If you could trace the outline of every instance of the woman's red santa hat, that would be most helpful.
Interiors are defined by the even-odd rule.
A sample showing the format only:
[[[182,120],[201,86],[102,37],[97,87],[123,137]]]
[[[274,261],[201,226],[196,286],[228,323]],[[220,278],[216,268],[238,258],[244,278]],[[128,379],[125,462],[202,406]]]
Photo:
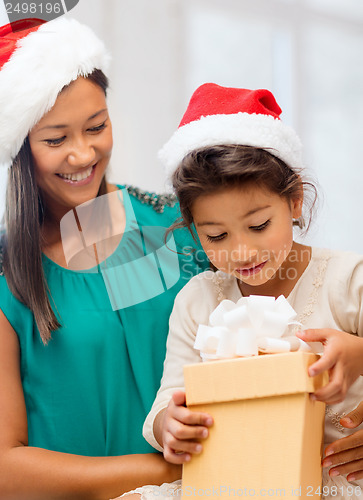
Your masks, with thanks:
[[[97,69],[107,72],[109,57],[103,44],[89,28],[70,18],[64,16],[48,23],[38,19],[21,20],[0,28],[0,166],[10,166],[20,149],[29,132],[53,106],[60,91],[67,85],[80,76],[87,76]]]
[[[302,168],[302,149],[300,140],[294,130],[280,121],[281,109],[270,91],[262,89],[254,90],[222,87],[213,83],[206,83],[198,88],[193,95],[177,130],[159,153],[159,157],[165,166],[168,174],[171,175],[185,156],[193,150],[209,146],[238,144],[252,146],[264,149],[281,159],[292,168]]]

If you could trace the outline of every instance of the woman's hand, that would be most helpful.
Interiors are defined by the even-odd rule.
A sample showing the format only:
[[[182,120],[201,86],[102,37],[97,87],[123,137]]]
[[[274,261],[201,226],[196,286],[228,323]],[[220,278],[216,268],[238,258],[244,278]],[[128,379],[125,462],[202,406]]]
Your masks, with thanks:
[[[331,443],[325,450],[325,457],[322,463],[323,467],[330,467],[329,476],[347,475],[347,481],[353,481],[363,478],[363,429],[355,432],[355,433]],[[349,429],[353,429],[359,426],[363,421],[363,401],[354,410],[340,420],[341,425]]]
[[[312,397],[317,400],[332,404],[343,401],[349,388],[353,383],[363,372],[363,338],[344,332],[331,329],[311,329],[303,331],[297,332],[296,335],[305,342],[321,342],[324,347],[324,352],[320,359],[309,367],[309,376],[315,376],[327,370],[329,373],[329,380],[328,384],[316,391]]]
[[[191,459],[191,455],[200,453],[202,449],[201,439],[207,438],[209,434],[208,427],[214,424],[211,416],[204,413],[192,411],[185,407],[185,392],[181,391],[176,391],[164,413],[162,427],[162,443],[164,451],[164,456],[167,461],[176,464],[187,462]]]

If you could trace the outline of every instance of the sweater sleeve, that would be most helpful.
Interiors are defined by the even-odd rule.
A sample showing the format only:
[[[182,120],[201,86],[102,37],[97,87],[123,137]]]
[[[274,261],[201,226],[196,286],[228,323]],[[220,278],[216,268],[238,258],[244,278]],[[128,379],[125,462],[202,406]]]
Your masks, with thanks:
[[[363,337],[363,256],[348,252],[342,252],[337,260],[335,268],[335,279],[330,288],[330,300],[333,313],[335,313],[337,321],[343,331]]]
[[[208,324],[209,316],[216,304],[216,299],[213,293],[212,280],[213,272],[207,271],[189,280],[188,284],[180,291],[175,300],[174,306],[169,323],[169,333],[167,341],[167,351],[161,385],[151,409],[144,423],[143,434],[146,440],[157,450],[162,451],[162,449],[154,437],[153,428],[155,418],[162,409],[166,408],[174,391],[179,389],[184,390],[183,365],[201,362],[199,352],[194,349],[194,341],[199,324]],[[202,302],[199,298],[204,297]]]

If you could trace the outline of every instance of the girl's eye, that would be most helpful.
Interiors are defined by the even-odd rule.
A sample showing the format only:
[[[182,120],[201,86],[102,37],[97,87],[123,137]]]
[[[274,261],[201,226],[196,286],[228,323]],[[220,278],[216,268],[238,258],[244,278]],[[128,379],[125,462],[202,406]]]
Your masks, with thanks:
[[[270,220],[267,220],[267,221],[260,225],[256,226],[250,226],[250,230],[251,229],[254,231],[261,231],[267,228],[270,223]]]
[[[103,123],[98,126],[94,127],[93,127],[89,129],[88,130],[88,131],[93,132],[99,132],[106,128],[106,122]]]
[[[211,242],[219,241],[225,238],[225,237],[227,233],[223,233],[221,234],[216,236],[212,236],[206,235],[207,240]]]
[[[56,146],[60,145],[65,139],[65,136],[55,139],[45,139],[44,142],[49,145],[52,146]]]

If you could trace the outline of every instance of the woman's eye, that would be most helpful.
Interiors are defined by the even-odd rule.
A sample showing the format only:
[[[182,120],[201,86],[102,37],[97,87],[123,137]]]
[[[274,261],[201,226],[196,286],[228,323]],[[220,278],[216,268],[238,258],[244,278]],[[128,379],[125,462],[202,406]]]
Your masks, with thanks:
[[[250,226],[250,230],[251,229],[254,231],[261,231],[267,228],[270,223],[270,220],[267,220],[267,221],[260,225],[256,226]]]
[[[103,123],[95,127],[93,127],[89,129],[87,129],[91,132],[97,132],[101,131],[106,128],[106,122]]]
[[[45,139],[44,142],[49,145],[52,146],[57,146],[61,144],[65,140],[65,136],[55,139]]]
[[[223,233],[221,234],[216,236],[212,236],[206,235],[207,240],[211,242],[219,241],[225,238],[225,237],[227,233]]]

